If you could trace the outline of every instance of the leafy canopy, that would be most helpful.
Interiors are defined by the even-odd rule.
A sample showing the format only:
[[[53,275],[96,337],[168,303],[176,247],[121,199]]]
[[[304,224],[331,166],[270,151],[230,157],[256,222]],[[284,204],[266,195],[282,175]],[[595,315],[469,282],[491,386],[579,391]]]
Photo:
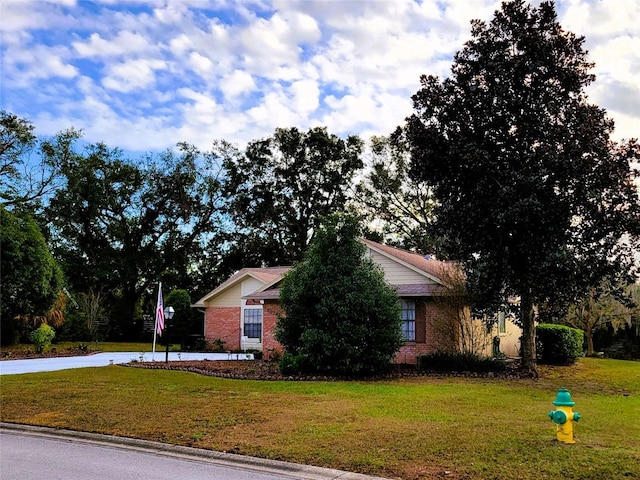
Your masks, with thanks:
[[[432,183],[437,203],[435,211],[436,228],[450,257],[464,262],[471,290],[479,306],[494,309],[514,295],[521,298],[523,366],[535,369],[533,306],[546,301],[565,301],[576,298],[606,275],[615,277],[628,273],[638,241],[639,201],[630,162],[640,159],[640,150],[635,140],[618,145],[609,138],[614,125],[603,109],[589,103],[583,89],[594,80],[582,38],[564,30],[559,25],[553,3],[544,1],[537,9],[519,0],[504,3],[491,22],[472,21],[472,37],[455,57],[451,76],[443,80],[433,76],[422,76],[420,89],[413,97],[415,112],[407,121],[403,131],[411,152],[411,176]],[[630,234],[626,243],[619,241],[626,233]]]
[[[63,286],[62,271],[53,257],[38,226],[29,215],[18,212],[13,214],[0,205],[0,271],[2,272],[0,284],[0,313],[2,329],[2,344],[12,344],[21,333],[21,323],[16,317],[31,318],[44,315],[56,302],[60,290]]]
[[[345,140],[319,127],[304,132],[294,128],[278,128],[271,137],[250,142],[245,151],[241,152],[223,143],[218,145],[227,179],[225,192],[228,197],[228,210],[236,228],[233,234],[239,267],[249,264],[288,264],[301,259],[308,246],[314,230],[319,224],[322,217],[344,209],[354,175],[362,166],[361,154],[362,142],[357,136],[350,136]]]
[[[302,370],[322,372],[338,375],[360,375],[376,373],[388,367],[403,341],[402,337],[399,302],[395,290],[386,283],[381,268],[365,255],[365,246],[358,241],[361,231],[358,219],[342,214],[334,214],[326,219],[318,230],[303,260],[297,264],[286,274],[280,289],[280,301],[284,314],[279,320],[276,327],[276,338],[284,347],[287,353],[298,357]]]

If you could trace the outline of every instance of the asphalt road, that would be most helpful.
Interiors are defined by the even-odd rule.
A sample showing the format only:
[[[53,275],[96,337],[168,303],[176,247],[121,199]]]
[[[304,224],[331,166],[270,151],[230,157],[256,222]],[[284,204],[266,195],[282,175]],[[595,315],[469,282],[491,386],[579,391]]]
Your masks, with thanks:
[[[363,480],[375,478],[347,472],[242,456],[146,441],[62,430],[6,424],[0,425],[0,479],[5,480],[65,479],[100,480],[123,480],[127,479],[144,480],[251,480]]]

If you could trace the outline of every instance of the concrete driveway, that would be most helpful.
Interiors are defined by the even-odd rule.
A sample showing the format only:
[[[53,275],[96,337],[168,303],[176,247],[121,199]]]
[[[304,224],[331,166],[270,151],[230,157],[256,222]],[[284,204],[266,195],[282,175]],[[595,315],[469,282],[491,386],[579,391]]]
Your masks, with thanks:
[[[99,367],[136,361],[142,361],[146,362],[153,361],[163,362],[165,358],[165,352],[156,351],[154,355],[150,352],[114,352],[98,353],[89,355],[69,357],[59,357],[17,360],[0,360],[0,375],[31,373],[89,367]],[[253,360],[253,354],[202,353],[169,352],[169,361],[212,360]]]

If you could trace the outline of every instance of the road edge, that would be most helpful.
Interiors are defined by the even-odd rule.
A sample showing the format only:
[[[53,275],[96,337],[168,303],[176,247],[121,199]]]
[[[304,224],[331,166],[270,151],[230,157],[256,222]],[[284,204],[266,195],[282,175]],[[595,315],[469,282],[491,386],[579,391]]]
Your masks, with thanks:
[[[132,438],[55,428],[5,422],[0,422],[0,432],[15,433],[33,436],[55,438],[84,443],[127,449],[188,460],[212,463],[227,467],[239,468],[290,476],[297,479],[312,480],[389,480],[383,478],[339,470],[234,454],[210,450],[201,449]]]

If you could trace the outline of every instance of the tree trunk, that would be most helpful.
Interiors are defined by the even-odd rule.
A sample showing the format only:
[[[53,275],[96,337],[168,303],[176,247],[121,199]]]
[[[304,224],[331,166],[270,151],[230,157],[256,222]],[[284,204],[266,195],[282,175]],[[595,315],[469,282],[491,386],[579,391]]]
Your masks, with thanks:
[[[589,327],[585,332],[585,334],[587,342],[587,356],[593,356],[594,352],[593,333],[592,331]]]
[[[521,349],[521,369],[534,377],[538,377],[536,365],[535,330],[535,315],[532,300],[529,293],[521,295],[521,320],[522,326]]]

